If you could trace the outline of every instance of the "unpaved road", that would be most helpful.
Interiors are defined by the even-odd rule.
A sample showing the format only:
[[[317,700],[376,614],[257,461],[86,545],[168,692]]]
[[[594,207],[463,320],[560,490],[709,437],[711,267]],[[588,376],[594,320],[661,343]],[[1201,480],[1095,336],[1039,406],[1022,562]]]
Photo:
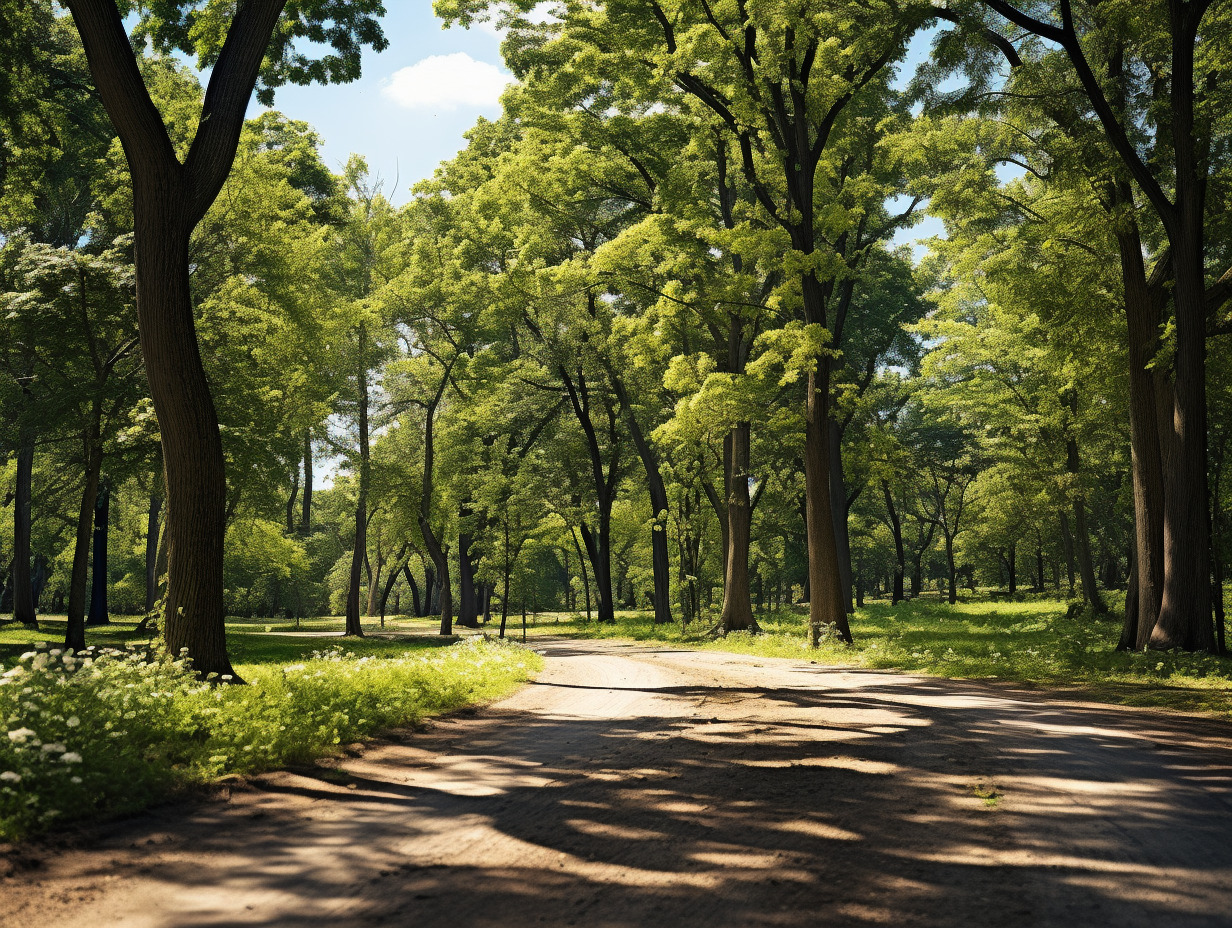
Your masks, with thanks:
[[[0,881],[0,923],[9,926],[411,926],[463,928],[576,925],[597,928],[753,926],[1232,926],[1232,725],[1086,704],[1002,687],[824,667],[797,662],[599,642],[551,642],[540,680],[494,706],[374,745],[329,770],[273,774],[235,790],[229,798],[165,808],[110,828],[81,848],[46,853],[42,864]]]

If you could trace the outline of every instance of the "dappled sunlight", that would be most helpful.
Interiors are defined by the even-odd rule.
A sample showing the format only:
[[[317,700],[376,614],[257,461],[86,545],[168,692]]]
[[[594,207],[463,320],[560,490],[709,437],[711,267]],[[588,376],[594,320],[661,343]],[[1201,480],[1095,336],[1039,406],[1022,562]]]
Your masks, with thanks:
[[[606,928],[672,924],[804,924],[816,916],[829,925],[1166,925],[1168,911],[1188,912],[1214,926],[1232,900],[1227,731],[1214,723],[1186,722],[1166,752],[1155,749],[1173,720],[1144,722],[1129,712],[1076,704],[1052,706],[1028,694],[865,671],[830,671],[771,660],[641,649],[636,655],[599,643],[594,651],[548,643],[549,671],[512,699],[477,716],[441,720],[431,732],[378,743],[331,769],[271,775],[227,805],[202,807],[198,824],[150,869],[142,870],[139,828],[116,837],[115,852],[167,900],[167,910],[143,912],[125,923],[156,928],[233,924],[312,926],[392,921],[477,926],[580,923]],[[228,922],[222,892],[252,902],[251,917]],[[84,886],[101,885],[102,872],[80,878]],[[1142,889],[1127,903],[1125,880]],[[242,847],[227,837],[238,829],[246,836]]]

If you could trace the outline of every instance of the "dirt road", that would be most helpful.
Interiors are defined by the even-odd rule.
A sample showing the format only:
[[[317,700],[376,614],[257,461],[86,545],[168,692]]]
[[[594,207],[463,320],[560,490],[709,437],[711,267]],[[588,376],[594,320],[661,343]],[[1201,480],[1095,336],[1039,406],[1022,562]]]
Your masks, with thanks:
[[[597,642],[552,642],[541,678],[500,704],[368,747],[330,771],[272,774],[233,792],[230,799],[166,808],[107,830],[91,847],[50,854],[40,866],[0,881],[0,923],[9,926],[412,926],[463,928],[578,925],[599,928],[713,926],[1227,926],[1232,924],[1232,725],[1083,704],[1003,687],[822,667],[805,663]]]

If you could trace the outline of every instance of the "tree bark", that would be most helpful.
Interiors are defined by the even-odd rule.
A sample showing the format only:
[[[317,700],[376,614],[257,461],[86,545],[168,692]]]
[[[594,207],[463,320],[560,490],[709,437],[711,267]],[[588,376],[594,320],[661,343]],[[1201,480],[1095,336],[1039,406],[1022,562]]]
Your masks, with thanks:
[[[667,494],[660,470],[657,453],[646,437],[636,417],[621,378],[609,368],[609,376],[627,422],[631,438],[644,468],[654,521],[652,528],[652,565],[654,588],[654,624],[668,624],[672,623],[670,592],[670,562],[666,529],[668,510]]]
[[[108,543],[110,500],[110,488],[104,483],[98,492],[94,509],[92,585],[89,610],[86,620],[86,625],[101,625],[110,623],[108,612]]]
[[[35,447],[33,436],[24,436],[18,451],[16,474],[14,519],[14,558],[10,579],[13,598],[14,619],[26,626],[37,629],[38,623],[30,573],[31,564],[32,470]]]
[[[66,627],[65,647],[78,652],[85,649],[85,622],[88,566],[92,525],[98,492],[101,471],[102,451],[95,438],[96,430],[86,436],[86,466],[75,536],[74,553],[71,571]]]
[[[477,600],[474,578],[474,563],[470,555],[470,550],[473,540],[472,535],[465,531],[460,531],[458,537],[459,596],[457,624],[470,628],[479,628]],[[471,510],[467,507],[461,507],[459,514],[461,520],[471,516]]]
[[[147,518],[147,529],[145,559],[146,599],[145,611],[147,616],[153,613],[158,600],[158,579],[157,566],[161,524],[160,520],[163,503],[162,497],[151,493]]]
[[[285,515],[286,528],[287,534],[293,534],[296,529],[296,504],[299,491],[299,467],[298,463],[293,470],[292,477],[292,486],[288,498]]]
[[[311,517],[312,509],[313,483],[313,453],[311,432],[305,432],[303,458],[303,482],[302,505],[300,524],[300,532],[305,536],[311,533],[312,521]]]
[[[834,531],[843,601],[848,612],[852,611],[853,583],[853,574],[850,541],[848,496],[842,462],[842,429],[839,423],[831,416],[828,427],[830,503],[834,521]]]
[[[346,606],[345,636],[364,636],[360,617],[360,591],[362,570],[367,551],[368,495],[370,479],[369,408],[369,390],[367,364],[367,332],[365,323],[361,323],[358,330],[358,366],[356,372],[357,404],[359,439],[359,483],[355,522],[355,535]]]
[[[587,622],[591,621],[592,617],[592,605],[589,575],[586,565],[586,558],[583,553],[582,548],[578,540],[577,533],[574,528],[570,526],[571,535],[579,560],[580,569],[582,574]],[[506,572],[506,588],[508,578]]]
[[[943,529],[947,565],[948,587],[948,602],[952,605],[957,603],[957,585],[953,535]]]
[[[726,513],[728,545],[725,554],[725,575],[723,604],[719,625],[723,632],[759,630],[752,612],[749,576],[749,558],[751,523],[751,503],[749,489],[750,449],[750,424],[742,423],[731,430],[726,438],[725,459],[730,473],[725,481],[727,492],[727,508]]]
[[[895,567],[892,597],[892,605],[896,605],[904,599],[905,553],[900,518],[898,514],[888,480],[884,479],[881,482],[895,546]]]
[[[403,570],[412,595],[412,601],[413,615],[417,616],[421,616],[425,614],[421,609],[420,591],[414,576],[411,571],[409,561],[403,566]]]

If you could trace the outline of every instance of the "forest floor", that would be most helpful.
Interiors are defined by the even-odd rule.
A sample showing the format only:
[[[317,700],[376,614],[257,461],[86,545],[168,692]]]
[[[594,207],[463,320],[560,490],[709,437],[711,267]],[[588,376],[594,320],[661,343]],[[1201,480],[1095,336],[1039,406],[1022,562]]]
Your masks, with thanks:
[[[493,706],[438,719],[428,731],[395,733],[332,762],[232,782],[215,798],[167,805],[139,816],[22,850],[21,867],[0,883],[0,924],[7,926],[347,926],[384,925],[619,928],[745,926],[1224,926],[1232,901],[1232,727],[1225,721],[1106,706],[1002,682],[949,680],[784,659],[632,642],[543,638],[546,666],[535,682]]]

